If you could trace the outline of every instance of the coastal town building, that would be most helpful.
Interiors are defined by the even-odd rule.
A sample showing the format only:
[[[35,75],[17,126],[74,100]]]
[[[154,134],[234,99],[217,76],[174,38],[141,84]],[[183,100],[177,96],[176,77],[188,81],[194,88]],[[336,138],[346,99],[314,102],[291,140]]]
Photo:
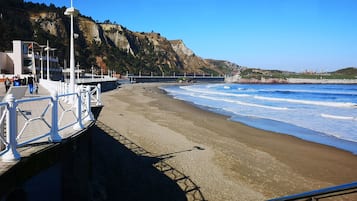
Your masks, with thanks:
[[[55,56],[55,48],[49,47],[48,43],[45,45],[41,45],[33,41],[29,41],[13,40],[13,47],[12,51],[0,52],[0,67],[1,79],[5,79],[7,77],[11,78],[15,76],[19,76],[22,78],[27,77],[31,74],[35,76],[37,80],[41,78],[44,79],[48,79],[48,77],[52,80],[59,80],[63,78],[62,71],[62,67],[60,67],[58,57]]]

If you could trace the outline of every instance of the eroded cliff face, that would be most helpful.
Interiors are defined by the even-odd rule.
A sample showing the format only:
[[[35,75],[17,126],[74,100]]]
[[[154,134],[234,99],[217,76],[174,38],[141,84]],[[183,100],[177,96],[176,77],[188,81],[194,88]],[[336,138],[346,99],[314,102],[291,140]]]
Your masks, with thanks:
[[[88,68],[91,66],[88,62],[93,62],[98,66],[106,70],[106,66],[119,72],[128,71],[139,72],[166,72],[210,74],[225,74],[231,71],[232,66],[227,66],[221,61],[218,66],[215,60],[207,60],[198,56],[184,44],[183,40],[169,40],[157,33],[133,32],[118,24],[104,23],[98,23],[87,17],[79,16],[75,18],[75,32],[78,33],[81,40],[76,41],[76,45],[81,47],[76,49],[76,55],[80,55],[87,54],[82,59],[81,63]],[[30,19],[33,25],[54,36],[63,39],[64,45],[68,47],[69,25],[69,19],[64,17],[68,17],[55,12],[32,12],[30,14]]]
[[[30,21],[31,21],[33,25],[35,25],[39,26],[42,30],[47,32],[55,37],[64,38],[66,37],[66,29],[63,21],[58,14],[59,13],[53,12],[31,12],[30,14],[29,12]]]
[[[223,74],[225,73],[216,68],[214,64],[210,63],[209,61],[195,55],[193,51],[186,47],[186,46],[182,40],[171,40],[170,42],[173,49],[179,57],[185,67],[185,71],[189,73],[201,73],[199,74],[208,73],[206,69],[210,69],[210,71],[215,72],[220,72],[218,73]]]
[[[82,17],[79,17],[78,20],[78,25],[81,32],[89,45],[90,44],[93,42],[101,43],[103,40],[103,34],[100,26],[93,21],[87,19]]]

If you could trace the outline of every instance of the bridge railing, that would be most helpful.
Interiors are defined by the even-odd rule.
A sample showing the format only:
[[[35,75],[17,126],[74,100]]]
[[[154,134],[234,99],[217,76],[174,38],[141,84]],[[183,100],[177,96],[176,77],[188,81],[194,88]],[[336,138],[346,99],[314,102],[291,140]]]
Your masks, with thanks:
[[[35,143],[50,142],[48,143],[58,142],[79,130],[84,129],[87,124],[94,120],[91,110],[91,106],[93,102],[97,105],[101,105],[100,98],[100,85],[97,86],[78,86],[76,93],[63,93],[59,94],[57,90],[53,90],[50,96],[37,97],[33,98],[21,99],[16,100],[12,94],[8,95],[5,101],[0,103],[0,156],[2,161],[6,162],[19,160],[21,157],[17,149]]]
[[[131,78],[179,78],[191,78],[189,79],[196,78],[224,78],[225,76],[226,75],[222,75],[204,74],[173,74],[171,75],[167,74],[157,75],[150,74],[152,75],[147,75],[137,74],[139,75],[129,74],[131,75],[127,75],[124,77]]]
[[[276,198],[268,200],[269,201],[292,201],[299,200],[312,201],[316,201],[334,197],[346,195],[354,193],[357,193],[357,182],[353,182],[351,183],[346,184],[325,188],[321,189],[312,191],[305,192],[297,194]]]

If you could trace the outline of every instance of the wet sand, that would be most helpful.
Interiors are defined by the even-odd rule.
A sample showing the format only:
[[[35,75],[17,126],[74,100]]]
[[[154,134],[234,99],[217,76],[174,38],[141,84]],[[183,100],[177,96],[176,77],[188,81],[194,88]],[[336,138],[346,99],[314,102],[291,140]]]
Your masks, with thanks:
[[[356,181],[357,177],[357,156],[347,152],[332,147],[304,141],[291,136],[284,135],[252,128],[236,122],[228,121],[227,117],[202,110],[182,101],[173,99],[156,87],[161,84],[136,84],[132,85],[124,85],[120,88],[103,94],[102,100],[105,105],[100,115],[99,120],[141,147],[159,157],[164,158],[165,162],[186,175],[199,186],[205,200],[263,200],[280,196]]]

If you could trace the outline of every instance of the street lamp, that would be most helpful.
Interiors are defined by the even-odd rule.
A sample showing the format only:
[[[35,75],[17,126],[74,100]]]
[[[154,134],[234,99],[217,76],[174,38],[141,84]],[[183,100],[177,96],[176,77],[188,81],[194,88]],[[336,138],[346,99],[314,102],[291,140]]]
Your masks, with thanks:
[[[79,79],[80,75],[79,77],[80,71],[80,67],[79,69],[80,66],[78,61],[76,66],[77,68],[77,80],[79,80]]]
[[[47,45],[39,45],[40,49],[41,47],[40,56],[40,68],[41,66],[40,72],[40,76],[42,80],[43,78],[43,51],[46,46]]]
[[[47,39],[47,47],[45,49],[47,52],[47,63],[46,61],[47,67],[47,80],[50,80],[50,56],[49,52],[50,50],[53,51],[57,49],[55,48],[50,48],[49,46],[49,42]],[[43,74],[42,70],[43,70],[41,67],[41,73]]]
[[[73,22],[73,18],[78,14],[78,10],[76,10],[73,6],[73,0],[71,0],[71,7],[66,9],[65,13],[63,14],[71,17],[71,24],[70,43],[70,89],[73,94],[75,91],[75,69],[74,71],[75,66],[74,49],[74,37]]]

